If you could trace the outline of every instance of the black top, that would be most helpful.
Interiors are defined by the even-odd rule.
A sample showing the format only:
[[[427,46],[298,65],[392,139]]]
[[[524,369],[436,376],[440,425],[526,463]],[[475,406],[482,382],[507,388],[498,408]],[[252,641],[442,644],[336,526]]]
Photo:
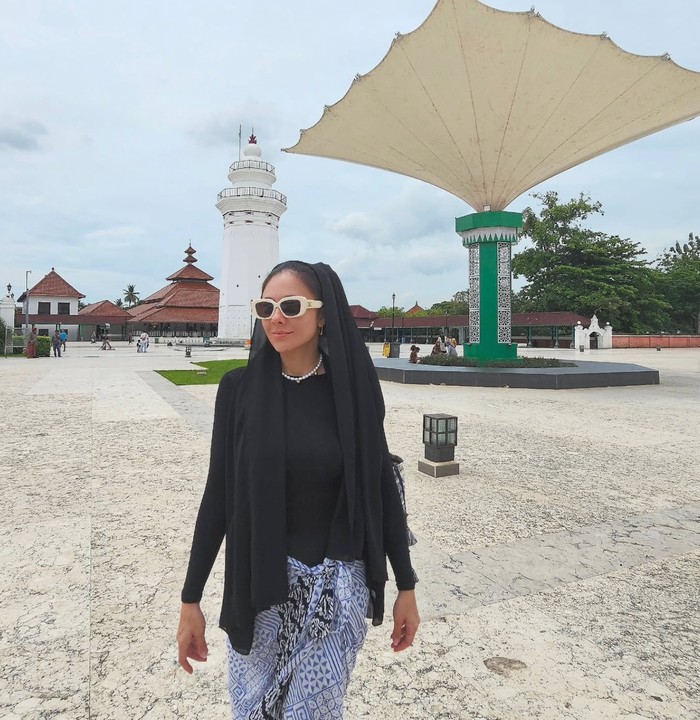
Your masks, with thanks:
[[[299,383],[289,381],[284,384],[286,443],[286,483],[287,553],[310,567],[321,563],[326,555],[331,525],[342,484],[342,456],[331,384],[327,374],[310,377]]]

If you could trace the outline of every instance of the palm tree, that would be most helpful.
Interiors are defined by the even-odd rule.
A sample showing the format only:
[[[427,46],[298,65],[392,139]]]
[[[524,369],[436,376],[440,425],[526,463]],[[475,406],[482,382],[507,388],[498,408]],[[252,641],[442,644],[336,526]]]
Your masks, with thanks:
[[[128,284],[124,291],[124,299],[128,304],[129,307],[138,302],[139,298],[139,293],[135,289],[135,284]]]
[[[116,304],[119,308],[120,307],[123,305],[123,302],[121,298],[117,298],[115,301],[115,306]]]

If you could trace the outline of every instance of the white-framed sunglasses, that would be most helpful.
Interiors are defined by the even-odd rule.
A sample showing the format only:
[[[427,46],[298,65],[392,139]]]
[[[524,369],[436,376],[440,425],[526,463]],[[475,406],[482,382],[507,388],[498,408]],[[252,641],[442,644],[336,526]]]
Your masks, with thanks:
[[[323,301],[317,300],[310,300],[302,296],[289,296],[276,301],[265,298],[256,299],[251,301],[251,311],[253,316],[261,320],[270,319],[274,312],[278,308],[282,315],[287,318],[296,318],[305,314],[308,309],[323,307]]]

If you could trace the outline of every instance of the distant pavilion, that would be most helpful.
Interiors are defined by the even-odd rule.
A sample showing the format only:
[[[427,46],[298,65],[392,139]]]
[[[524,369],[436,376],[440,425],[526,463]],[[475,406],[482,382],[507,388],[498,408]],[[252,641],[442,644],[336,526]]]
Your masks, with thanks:
[[[127,310],[130,316],[128,323],[129,331],[136,333],[144,331],[155,337],[216,337],[219,311],[219,289],[209,283],[214,278],[194,265],[198,261],[194,256],[196,252],[190,244],[185,251],[184,266],[166,278],[170,283]]]

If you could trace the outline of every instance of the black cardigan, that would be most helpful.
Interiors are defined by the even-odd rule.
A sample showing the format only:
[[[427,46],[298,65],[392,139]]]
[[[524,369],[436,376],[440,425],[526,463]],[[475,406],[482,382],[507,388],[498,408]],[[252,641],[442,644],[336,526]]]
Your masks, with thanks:
[[[249,365],[225,375],[220,385],[216,405],[209,474],[196,525],[189,568],[182,594],[183,602],[198,602],[222,540],[226,535],[225,579],[220,625],[227,633],[234,649],[246,655],[251,648],[255,613],[287,600],[286,488],[284,407],[280,357],[267,340],[259,319],[255,321]],[[319,263],[308,266],[316,273],[321,287],[326,331],[320,340],[324,368],[330,377],[343,462],[342,485],[330,533],[327,556],[340,560],[365,559],[374,625],[382,622],[384,607],[384,588],[387,578],[386,559],[388,555],[400,590],[414,588],[414,577],[410,562],[405,519],[384,434],[384,402],[375,369],[357,328],[339,278],[329,266]]]
[[[274,542],[277,534],[264,516],[246,518],[244,513],[235,513],[237,523],[233,522],[235,501],[247,504],[250,488],[237,486],[233,456],[243,442],[243,398],[245,390],[245,367],[226,374],[220,384],[216,402],[208,476],[196,523],[189,564],[180,600],[185,603],[199,602],[222,541],[226,537],[224,597],[219,624],[228,634],[233,647],[244,655],[250,651],[255,613],[264,607],[255,607],[253,603],[235,603],[233,590],[235,585],[250,584],[251,547],[259,543]],[[399,590],[413,589],[415,585],[407,544],[405,518],[389,464],[382,474],[383,525],[384,551],[389,557]],[[374,586],[373,622],[380,625],[383,615],[383,587]],[[343,551],[334,553],[338,559],[355,559],[352,546]],[[280,578],[263,578],[270,591],[279,583]],[[235,593],[240,597],[251,594],[249,589],[246,593]]]

